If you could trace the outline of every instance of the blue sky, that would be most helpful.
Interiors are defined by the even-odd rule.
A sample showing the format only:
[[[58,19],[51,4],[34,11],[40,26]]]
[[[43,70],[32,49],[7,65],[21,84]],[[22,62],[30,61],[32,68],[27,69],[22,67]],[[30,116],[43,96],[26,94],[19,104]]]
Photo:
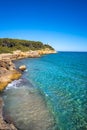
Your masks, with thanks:
[[[53,46],[56,50],[63,51],[87,51],[87,0],[0,0],[0,37],[18,38],[22,39],[42,41],[42,42],[47,43]]]

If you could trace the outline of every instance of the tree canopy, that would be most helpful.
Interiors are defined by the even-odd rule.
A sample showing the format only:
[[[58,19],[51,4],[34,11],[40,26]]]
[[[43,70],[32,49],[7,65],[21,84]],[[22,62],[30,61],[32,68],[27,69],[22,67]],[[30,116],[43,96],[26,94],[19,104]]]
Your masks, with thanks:
[[[45,44],[41,43],[43,42],[37,41],[32,41],[24,40],[16,39],[4,38],[0,38],[0,53],[10,53],[8,52],[12,53],[10,52],[17,50],[25,51],[34,50],[38,50],[47,48],[51,50],[53,50],[55,49],[50,46],[51,45]]]

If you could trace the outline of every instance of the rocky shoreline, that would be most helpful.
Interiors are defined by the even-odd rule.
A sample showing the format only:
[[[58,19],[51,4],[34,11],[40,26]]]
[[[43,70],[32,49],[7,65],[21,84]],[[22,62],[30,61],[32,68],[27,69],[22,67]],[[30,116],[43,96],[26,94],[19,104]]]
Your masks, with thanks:
[[[21,72],[20,72],[17,70],[16,69],[14,64],[13,63],[14,59],[15,60],[26,58],[33,58],[40,57],[42,55],[47,54],[56,53],[56,51],[47,49],[43,50],[41,50],[33,51],[23,52],[19,50],[15,51],[12,53],[0,54],[0,91],[3,91],[8,84],[9,83],[12,81],[17,79],[21,77]],[[0,96],[0,130],[17,130],[13,124],[6,123],[3,118],[3,103],[4,105],[3,100]]]
[[[43,50],[41,50],[33,51],[23,52],[19,50],[15,51],[11,54],[12,53],[0,54],[0,91],[2,91],[7,85],[9,83],[13,80],[20,78],[21,74],[20,72],[16,70],[15,66],[12,61],[25,58],[34,58],[39,57],[44,54],[56,53],[56,51],[47,49]]]
[[[9,83],[13,80],[18,79],[21,75],[21,73],[20,73],[16,70],[14,65],[10,59],[8,58],[6,59],[4,59],[0,60],[0,91],[2,91],[7,85]]]

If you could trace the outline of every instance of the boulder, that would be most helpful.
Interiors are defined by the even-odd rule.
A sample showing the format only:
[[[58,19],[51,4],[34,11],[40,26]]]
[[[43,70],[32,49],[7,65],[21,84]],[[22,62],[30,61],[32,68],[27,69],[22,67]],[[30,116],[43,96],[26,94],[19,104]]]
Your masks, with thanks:
[[[21,65],[19,68],[19,70],[23,71],[26,70],[26,66],[25,65]]]

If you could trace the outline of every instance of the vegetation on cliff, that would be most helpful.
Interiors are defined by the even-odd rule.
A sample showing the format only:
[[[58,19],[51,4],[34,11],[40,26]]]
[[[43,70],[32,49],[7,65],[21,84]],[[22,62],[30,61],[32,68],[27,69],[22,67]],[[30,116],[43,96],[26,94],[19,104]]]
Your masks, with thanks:
[[[50,46],[51,45],[45,44],[41,43],[43,42],[37,41],[32,41],[24,40],[14,39],[4,38],[0,38],[0,53],[10,53],[16,50],[26,51],[33,50],[39,50],[48,48],[48,49],[53,50],[55,49]]]

